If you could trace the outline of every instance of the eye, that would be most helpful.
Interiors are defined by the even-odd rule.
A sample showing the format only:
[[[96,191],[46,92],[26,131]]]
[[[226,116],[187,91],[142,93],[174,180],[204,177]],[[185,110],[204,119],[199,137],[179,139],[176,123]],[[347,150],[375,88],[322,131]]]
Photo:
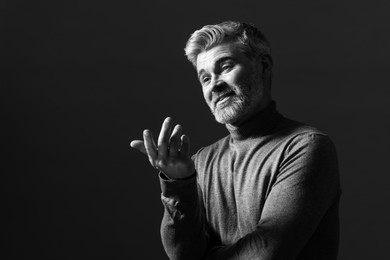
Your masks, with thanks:
[[[201,83],[203,84],[207,84],[210,80],[210,77],[208,76],[203,76],[201,79]]]
[[[221,70],[221,71],[225,72],[223,71],[229,71],[233,66],[233,64],[231,63],[224,63],[223,65],[222,63]]]

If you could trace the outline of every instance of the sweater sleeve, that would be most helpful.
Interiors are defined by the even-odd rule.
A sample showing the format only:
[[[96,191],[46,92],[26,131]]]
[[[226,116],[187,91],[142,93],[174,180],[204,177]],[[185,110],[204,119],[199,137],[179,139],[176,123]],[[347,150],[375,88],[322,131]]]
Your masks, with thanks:
[[[183,259],[187,260],[196,259],[203,259],[205,254],[208,242],[208,234],[206,228],[204,209],[203,203],[201,197],[201,192],[195,175],[191,178],[183,180],[172,180],[168,179],[160,172],[160,183],[162,191],[161,198],[165,210],[161,225],[161,235],[164,248],[168,256],[171,260],[178,259]]]
[[[330,209],[336,207],[340,193],[337,161],[334,147],[328,136],[317,134],[308,134],[295,137],[286,147],[279,163],[278,172],[271,190],[268,195],[259,221],[255,231],[246,235],[238,240],[234,244],[214,247],[209,250],[206,259],[280,259],[287,260],[296,258],[315,232],[319,224]],[[337,257],[333,256],[326,259],[334,259]]]

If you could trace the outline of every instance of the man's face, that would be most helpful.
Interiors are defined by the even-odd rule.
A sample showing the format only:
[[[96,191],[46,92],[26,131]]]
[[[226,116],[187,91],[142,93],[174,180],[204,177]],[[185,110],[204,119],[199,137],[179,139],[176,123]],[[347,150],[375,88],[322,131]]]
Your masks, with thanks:
[[[265,108],[270,103],[270,98],[269,85],[265,86],[263,77],[264,67],[260,62],[250,59],[233,43],[226,43],[214,47],[207,51],[200,53],[197,58],[197,67],[198,77],[202,87],[204,97],[214,116],[217,122],[224,124],[239,125],[259,111]]]

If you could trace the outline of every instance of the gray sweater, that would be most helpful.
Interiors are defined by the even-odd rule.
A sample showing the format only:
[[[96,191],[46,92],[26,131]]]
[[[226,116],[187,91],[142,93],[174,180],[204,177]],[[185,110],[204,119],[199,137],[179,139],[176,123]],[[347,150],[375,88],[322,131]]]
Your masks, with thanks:
[[[338,248],[338,203],[341,191],[340,187],[336,154],[334,146],[326,135],[315,129],[285,118],[278,113],[273,102],[266,110],[255,116],[238,128],[229,129],[230,135],[207,147],[200,149],[193,157],[197,175],[184,180],[170,180],[160,173],[160,180],[162,191],[162,201],[165,208],[161,231],[163,245],[170,259],[285,259],[336,259]]]

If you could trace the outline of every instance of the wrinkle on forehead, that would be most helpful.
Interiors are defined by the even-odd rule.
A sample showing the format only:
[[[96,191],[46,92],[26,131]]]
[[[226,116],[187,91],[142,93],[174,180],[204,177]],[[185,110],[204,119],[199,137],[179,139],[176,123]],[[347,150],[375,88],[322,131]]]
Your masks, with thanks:
[[[225,44],[218,45],[214,47],[209,50],[202,52],[197,56],[196,67],[197,67],[198,75],[204,71],[207,71],[213,68],[218,62],[218,61],[227,57],[233,57],[237,56],[237,52],[238,50],[234,44],[229,43],[225,43]]]

